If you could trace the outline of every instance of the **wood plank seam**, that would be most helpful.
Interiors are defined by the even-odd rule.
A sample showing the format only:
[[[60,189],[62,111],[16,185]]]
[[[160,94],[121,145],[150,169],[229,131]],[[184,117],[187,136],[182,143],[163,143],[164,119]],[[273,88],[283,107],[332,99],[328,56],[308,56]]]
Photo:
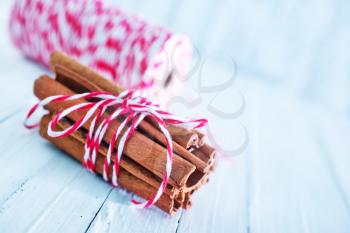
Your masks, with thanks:
[[[101,204],[94,216],[89,223],[87,227],[84,232],[85,233],[87,233],[91,227],[93,222],[94,222],[96,218],[101,210],[105,203],[108,199],[114,188],[112,187],[111,187],[103,202]]]
[[[179,227],[184,215],[184,211],[182,210],[181,209],[180,217],[177,222],[177,224],[176,228],[175,233],[178,233]]]
[[[22,181],[18,188],[15,189],[11,194],[6,197],[2,203],[0,203],[0,213],[2,213],[3,207],[6,202],[11,199],[12,195],[13,196],[20,191],[22,191],[24,186],[25,186],[25,184],[32,178],[30,177],[26,178],[23,182]]]
[[[20,113],[24,108],[24,106],[20,106],[22,107],[16,108],[6,115],[0,118],[0,124],[2,124],[6,122],[8,120]]]
[[[54,199],[50,201],[46,207],[43,212],[42,211],[36,220],[35,220],[31,226],[27,231],[27,233],[34,233],[43,221],[47,215],[47,214],[51,212],[52,208],[56,205],[62,196],[66,193],[68,188],[71,183],[73,183],[76,178],[82,173],[83,169],[81,168],[79,168],[76,173],[67,183],[60,191],[55,197]]]

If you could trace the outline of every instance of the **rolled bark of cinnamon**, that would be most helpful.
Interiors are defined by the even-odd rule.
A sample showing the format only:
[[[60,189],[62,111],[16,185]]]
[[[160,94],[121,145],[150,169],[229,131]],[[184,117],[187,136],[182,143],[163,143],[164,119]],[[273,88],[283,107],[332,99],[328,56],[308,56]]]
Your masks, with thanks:
[[[140,133],[136,131],[135,132],[126,145],[124,149],[125,155],[132,159],[160,178],[162,178],[166,162],[166,149],[161,146]],[[47,76],[42,76],[36,80],[34,86],[34,93],[40,100],[50,96],[59,95],[72,95],[74,93],[61,84]],[[189,177],[195,171],[195,166],[182,158],[174,154],[172,172],[171,171],[169,182],[178,187],[184,187]],[[80,99],[70,101],[48,104],[45,108],[52,112],[57,112],[72,106],[86,101]],[[116,121],[113,121],[107,131],[103,139],[107,143],[109,143],[115,130],[119,127],[120,122]],[[74,112],[68,115],[68,118],[73,121],[78,121],[81,117],[85,110],[82,110],[80,113]],[[91,122],[89,119],[83,126],[84,129],[88,130]],[[103,114],[102,119],[105,119],[107,116]],[[165,155],[163,156],[155,156],[157,155]],[[115,146],[116,148],[118,143],[117,142]]]
[[[55,52],[51,54],[50,67],[57,75],[56,80],[78,93],[89,91],[106,91],[114,94],[118,94],[123,91],[123,88],[104,78],[96,72],[82,65],[81,64],[60,52]],[[201,172],[208,172],[208,166],[197,158],[186,151],[186,150],[192,146],[200,147],[204,142],[204,135],[193,130],[188,130],[185,128],[178,126],[170,126],[168,129],[174,141],[173,146],[174,152],[194,164]],[[150,136],[154,137],[157,141],[163,145],[166,145],[165,139],[158,129],[152,125],[153,121],[148,118],[149,122],[145,121],[141,122],[140,127],[147,132]]]
[[[120,166],[133,175],[151,185],[152,187],[157,188],[161,185],[161,179],[145,169],[141,166],[134,162],[125,155],[121,157]],[[179,189],[177,188],[170,181],[165,192],[170,195],[174,196],[179,201],[184,201],[176,195],[180,192],[189,192],[196,189],[207,180],[209,174],[204,174],[197,170],[193,172],[187,181],[185,186]],[[82,132],[82,130],[76,131],[69,135],[80,142],[80,147],[83,148],[86,138],[86,133]],[[65,130],[71,126],[72,124],[65,120],[62,120],[56,124],[59,130]],[[102,144],[99,148],[99,152],[102,156],[107,157],[107,147]],[[111,160],[114,162],[116,156],[112,156]],[[44,116],[47,118],[50,116]]]
[[[155,194],[156,190],[162,182],[149,172],[141,169],[141,166],[134,163],[129,159],[122,157],[120,164],[120,170],[118,180],[121,186],[129,191],[134,193],[145,199],[150,198]],[[190,207],[190,198],[193,192],[199,188],[199,186],[207,182],[209,176],[205,176],[197,181],[195,178],[192,182],[196,184],[196,186],[192,186],[181,191],[181,197],[180,195],[180,191],[168,184],[162,196],[155,205],[164,211],[173,215],[180,206],[186,209]],[[40,133],[42,137],[46,139],[77,160],[82,162],[83,158],[85,137],[82,132],[77,131],[65,138],[53,138],[48,136],[47,131],[48,124],[52,117],[51,115],[45,115],[40,122]],[[103,167],[107,152],[107,148],[103,146],[100,146],[96,161],[95,171],[101,176],[103,173]],[[56,125],[56,130],[63,130],[69,127],[69,123],[65,121],[61,121]],[[110,166],[109,179],[111,179],[111,169],[113,166],[114,160],[113,158]],[[143,187],[147,186],[148,187],[140,192],[140,183]],[[195,174],[199,177],[201,174]]]
[[[50,137],[47,133],[47,129],[49,122],[51,119],[51,115],[47,115],[41,118],[40,125],[40,135],[68,154],[72,157],[80,162],[84,161],[83,160],[84,150],[83,144],[79,140],[72,136],[70,136],[63,138],[56,138]],[[134,193],[143,198],[148,199],[152,197],[156,193],[157,189],[141,179],[137,177],[128,171],[124,166],[125,163],[122,162],[118,177],[118,184],[129,191]],[[175,214],[176,210],[181,206],[176,206],[174,199],[175,193],[168,188],[167,188],[155,205],[164,211],[170,214]],[[102,176],[103,172],[104,158],[99,154],[96,159],[95,171]],[[111,164],[109,170],[109,179],[111,179],[112,170],[113,164]]]
[[[193,149],[192,152],[194,154],[209,166],[213,166],[212,165],[214,162],[215,154],[215,150],[207,144],[205,144],[199,148]]]
[[[187,209],[191,206],[191,194],[209,180],[209,173],[213,170],[214,164],[215,150],[204,142],[204,134],[195,130],[189,130],[178,126],[166,125],[173,139],[173,158],[172,171],[169,178],[167,187],[155,205],[169,214],[174,214],[179,207]],[[118,179],[120,186],[146,199],[150,199],[157,191],[162,181],[166,163],[166,145],[164,136],[156,126],[151,118],[146,118],[139,126],[124,147],[122,159],[119,164],[120,168]],[[34,93],[40,99],[56,95],[73,95],[77,93],[96,91],[105,91],[117,94],[124,90],[112,82],[105,79],[97,73],[59,52],[52,54],[51,61],[51,68],[56,74],[56,81],[46,75],[39,77],[34,83]],[[79,99],[52,103],[45,106],[50,113],[42,118],[40,125],[40,134],[49,141],[57,146],[79,161],[83,160],[87,131],[95,114],[78,130],[63,138],[53,138],[48,136],[47,131],[48,124],[54,114],[77,104],[95,101],[90,99]],[[95,169],[98,174],[102,174],[104,162],[107,154],[107,146],[110,142],[113,134],[120,126],[122,118],[118,118],[112,122],[105,134],[96,159]],[[65,130],[84,116],[87,110],[73,111],[63,119],[57,123],[56,127],[61,130]],[[108,109],[106,113],[102,114],[100,122],[110,116],[112,109]],[[111,159],[113,164],[115,160],[114,152]],[[120,138],[115,143],[115,149],[117,148]]]
[[[183,158],[195,165],[197,169],[204,173],[209,170],[209,165],[199,158],[196,154],[192,154],[186,149],[190,147],[193,143],[189,145],[189,140],[191,140],[187,138],[193,137],[194,144],[196,146],[198,146],[199,137],[195,134],[186,130],[182,127],[173,128],[168,125],[168,129],[172,130],[173,140],[173,144],[174,152]],[[96,85],[85,78],[76,74],[75,74],[63,67],[57,66],[57,75],[56,80],[61,83],[65,86],[73,90],[78,93],[81,93],[89,91],[107,91],[95,86]],[[166,142],[164,137],[162,133],[154,126],[146,121],[140,122],[140,128],[148,135],[164,146],[166,146]],[[203,141],[203,137],[201,137],[200,141]],[[176,143],[180,141],[180,144]],[[182,146],[185,144],[185,147]]]
[[[172,131],[172,136],[173,140],[177,142],[183,147],[187,149],[188,149],[191,147],[198,147],[199,139],[199,137],[197,133],[193,130],[189,130],[182,127],[177,126],[173,125],[168,125],[167,128],[171,133]]]

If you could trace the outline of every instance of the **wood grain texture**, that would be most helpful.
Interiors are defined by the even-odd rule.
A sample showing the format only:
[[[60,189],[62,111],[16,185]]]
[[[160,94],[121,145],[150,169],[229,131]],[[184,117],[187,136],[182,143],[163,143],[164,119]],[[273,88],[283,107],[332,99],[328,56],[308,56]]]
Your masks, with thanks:
[[[253,232],[269,232],[273,231],[280,232],[346,232],[350,231],[349,214],[344,194],[339,190],[337,177],[332,174],[333,165],[324,157],[323,153],[328,153],[323,149],[323,145],[314,134],[318,132],[309,125],[316,124],[318,129],[322,127],[307,115],[307,108],[298,101],[291,101],[281,93],[269,94],[265,91],[259,93],[252,116],[255,116],[251,145],[252,151],[252,174],[253,180],[251,206],[251,228]],[[329,216],[337,216],[335,220]]]
[[[152,21],[163,24],[190,35],[204,56],[213,51],[225,51],[235,56],[239,65],[238,81],[247,98],[247,107],[243,121],[248,128],[250,140],[249,146],[243,155],[235,158],[233,164],[221,160],[209,183],[195,194],[192,210],[179,212],[173,219],[152,207],[148,210],[138,210],[129,206],[131,194],[118,189],[113,189],[99,178],[83,169],[81,165],[68,157],[40,138],[36,131],[26,131],[21,125],[26,109],[36,101],[32,93],[33,79],[46,71],[22,58],[11,45],[8,37],[1,36],[0,71],[2,80],[6,80],[0,88],[0,107],[0,232],[174,232],[250,232],[259,233],[282,232],[350,232],[350,176],[349,172],[350,156],[349,132],[350,128],[348,113],[344,114],[349,91],[348,79],[342,79],[342,73],[335,73],[342,68],[335,64],[329,64],[329,57],[337,57],[341,64],[347,64],[347,56],[337,56],[346,51],[348,34],[337,33],[342,24],[336,21],[338,16],[346,18],[348,8],[339,6],[327,7],[322,4],[308,5],[300,11],[301,7],[292,0],[282,6],[273,5],[281,10],[279,14],[283,20],[276,20],[276,11],[269,11],[269,6],[251,2],[223,1],[218,4],[214,1],[160,1],[142,2],[135,0],[112,1],[130,11],[143,15]],[[197,110],[209,115],[207,106],[213,96],[197,92],[198,76],[192,77],[186,91],[197,93],[201,104]],[[7,34],[7,22],[11,1],[3,1],[0,8],[0,30],[3,35]],[[341,35],[342,40],[329,40],[330,46],[323,48],[324,41],[317,43],[312,28],[316,25],[326,25],[315,29],[320,34]],[[338,10],[336,16],[329,18],[329,23],[318,20],[323,17],[316,17],[314,21],[306,21],[304,15],[311,15],[309,10],[331,12]],[[303,31],[297,26],[290,28],[287,18],[302,20]],[[343,99],[338,108],[329,108],[321,104],[325,98],[330,104]],[[284,36],[292,39],[294,35],[303,35],[303,39],[287,46],[291,41],[283,41]],[[209,68],[210,74],[221,74],[222,70],[218,68]],[[223,129],[221,139],[231,137]],[[316,93],[321,100],[307,99]],[[309,56],[313,51],[317,51],[317,58]],[[325,78],[326,74],[333,77],[329,82]],[[279,86],[277,80],[288,80]],[[304,93],[303,99],[297,98],[299,93]],[[158,6],[158,11],[153,11],[153,4]],[[330,95],[340,91],[342,96]],[[265,82],[251,82],[251,80],[265,80]],[[278,29],[280,37],[273,34]],[[220,127],[220,123],[214,122],[215,127]],[[329,27],[333,29],[323,33]],[[344,46],[339,48],[334,43]]]

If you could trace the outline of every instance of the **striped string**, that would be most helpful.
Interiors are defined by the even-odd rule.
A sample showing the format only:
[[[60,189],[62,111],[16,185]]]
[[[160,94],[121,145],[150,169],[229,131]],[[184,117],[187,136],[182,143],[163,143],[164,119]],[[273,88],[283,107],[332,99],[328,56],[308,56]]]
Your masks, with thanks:
[[[125,146],[142,120],[146,117],[150,117],[154,119],[158,127],[164,136],[166,141],[166,165],[161,184],[154,196],[145,202],[132,201],[136,207],[143,208],[147,208],[156,202],[160,197],[166,188],[172,168],[173,158],[173,148],[171,135],[167,129],[166,124],[172,124],[181,125],[190,128],[199,128],[204,126],[208,123],[206,119],[201,119],[189,120],[161,110],[157,104],[154,104],[146,98],[138,91],[127,90],[116,96],[106,92],[93,92],[71,95],[59,95],[47,97],[36,104],[29,110],[24,122],[25,127],[29,129],[38,127],[38,123],[30,123],[33,116],[39,107],[54,103],[80,99],[98,98],[98,102],[86,102],[73,105],[61,111],[54,115],[49,123],[47,131],[50,137],[66,137],[75,132],[89,120],[92,119],[86,138],[84,149],[83,165],[89,170],[94,171],[96,159],[102,139],[113,121],[120,117],[124,118],[113,134],[108,146],[108,151],[104,162],[103,171],[103,176],[104,180],[111,182],[113,186],[118,186],[118,176],[120,160]],[[85,114],[78,120],[68,128],[61,130],[55,129],[58,122],[72,113],[81,111],[85,109]],[[109,180],[109,168],[111,164],[113,150],[116,146],[114,165],[112,171],[112,181]],[[102,117],[108,108],[113,108],[113,112],[102,120]],[[120,139],[118,145],[116,145],[118,137]]]
[[[186,36],[173,33],[162,27],[153,25],[142,19],[123,11],[119,8],[100,0],[16,0],[12,9],[9,25],[9,30],[11,38],[16,47],[27,57],[45,66],[49,65],[50,55],[53,51],[61,51],[68,55],[77,59],[83,63],[128,89],[143,87],[148,87],[152,92],[157,90],[161,91],[166,83],[167,76],[175,69],[181,73],[187,72],[192,52],[192,45]]]

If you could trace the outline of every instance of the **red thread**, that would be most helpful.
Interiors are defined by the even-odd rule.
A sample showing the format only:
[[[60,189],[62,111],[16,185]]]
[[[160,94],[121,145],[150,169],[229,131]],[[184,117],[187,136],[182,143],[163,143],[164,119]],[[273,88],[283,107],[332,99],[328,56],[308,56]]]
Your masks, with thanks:
[[[11,15],[9,26],[12,41],[26,57],[33,59],[39,63],[48,66],[50,55],[53,51],[58,50],[79,59],[83,59],[85,64],[103,73],[109,78],[128,88],[145,88],[153,95],[164,86],[155,86],[157,80],[164,80],[163,75],[169,73],[176,68],[174,64],[167,61],[170,54],[176,49],[188,51],[187,53],[180,52],[176,54],[191,54],[191,47],[187,38],[172,33],[164,28],[152,25],[136,16],[125,13],[115,6],[111,6],[99,0],[16,0]],[[188,57],[178,57],[183,60]]]
[[[49,123],[48,131],[48,135],[52,137],[66,137],[78,130],[85,123],[92,117],[94,118],[90,125],[90,129],[86,137],[85,152],[84,158],[82,163],[89,170],[94,171],[96,157],[98,154],[100,144],[105,132],[109,128],[111,123],[119,116],[127,115],[126,119],[120,125],[114,133],[111,139],[107,156],[104,163],[103,170],[104,178],[108,180],[110,152],[112,153],[111,148],[113,149],[120,135],[119,143],[115,155],[112,178],[112,184],[117,185],[117,179],[119,172],[120,157],[126,145],[136,129],[139,123],[147,116],[152,117],[158,124],[159,128],[163,133],[167,144],[166,167],[161,184],[156,194],[144,203],[142,203],[132,200],[132,202],[142,207],[146,208],[155,203],[164,191],[166,187],[170,175],[173,158],[171,137],[165,126],[165,122],[174,122],[177,124],[186,124],[190,123],[194,124],[193,128],[203,126],[207,123],[207,119],[189,120],[182,120],[178,117],[159,109],[159,106],[154,104],[149,100],[134,91],[126,91],[117,96],[104,92],[95,92],[80,94],[69,96],[54,96],[46,98],[33,106],[26,115],[25,126],[28,128],[35,126],[27,123],[40,105],[41,106],[52,103],[72,100],[82,98],[88,99],[93,97],[101,100],[93,102],[82,103],[78,105],[74,105],[56,114]],[[61,131],[55,131],[55,127],[62,118],[70,114],[82,110],[86,110],[81,118],[74,123],[71,127]],[[107,107],[113,108],[114,112],[101,122],[100,121]],[[120,134],[124,130],[123,125],[127,128],[127,134]]]

